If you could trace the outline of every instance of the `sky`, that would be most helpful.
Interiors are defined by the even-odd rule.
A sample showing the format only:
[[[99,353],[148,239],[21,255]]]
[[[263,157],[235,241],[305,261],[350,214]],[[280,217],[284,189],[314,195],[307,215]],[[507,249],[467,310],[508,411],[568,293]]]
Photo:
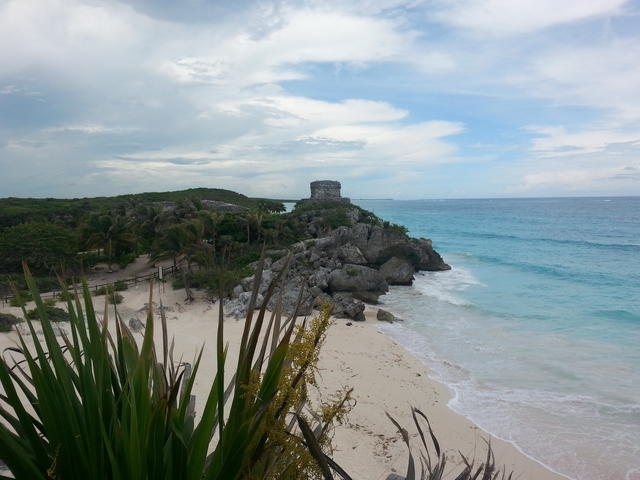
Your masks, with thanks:
[[[354,198],[452,198],[617,195],[640,195],[640,0],[303,0],[299,1],[111,0],[0,0],[0,197],[80,197],[204,187],[226,188],[252,196],[295,199],[308,196],[310,180],[339,179],[344,195]]]

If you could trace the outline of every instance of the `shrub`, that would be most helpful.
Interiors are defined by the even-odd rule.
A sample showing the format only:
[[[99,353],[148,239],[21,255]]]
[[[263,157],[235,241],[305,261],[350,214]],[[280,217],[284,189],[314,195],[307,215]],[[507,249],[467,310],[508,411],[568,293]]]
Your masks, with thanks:
[[[113,263],[117,264],[118,265],[120,269],[123,269],[127,266],[132,263],[137,259],[138,255],[135,253],[131,253],[123,255],[113,259]]]
[[[319,223],[324,226],[332,228],[337,228],[341,226],[350,226],[352,223],[344,208],[339,208],[324,214]]]
[[[388,222],[389,221],[383,221],[383,228],[391,231],[405,235],[408,234],[408,228],[402,225],[397,224]]]
[[[111,289],[107,286],[101,286],[103,287],[96,288],[93,293],[94,296],[101,296],[107,294]]]
[[[44,311],[50,322],[64,322],[69,321],[69,314],[64,310],[58,307],[48,305],[44,302],[42,302],[42,311],[37,307],[33,309],[28,311],[26,315],[27,319],[34,320],[41,319],[42,312]]]
[[[241,268],[229,269],[205,269],[173,277],[172,285],[174,289],[178,289],[185,288],[185,277],[189,288],[207,290],[211,293],[218,293],[221,286],[230,286],[238,284],[242,278],[253,274],[253,270],[249,267],[245,266]]]
[[[17,480],[58,478],[125,479],[151,478],[155,479],[226,480],[318,478],[331,468],[337,469],[322,450],[322,445],[327,445],[330,425],[348,408],[349,400],[346,393],[311,421],[301,413],[308,404],[306,392],[329,320],[329,311],[325,310],[313,324],[297,326],[295,319],[284,320],[280,315],[274,315],[266,322],[266,306],[262,307],[256,318],[253,311],[248,312],[235,370],[225,373],[224,321],[218,322],[216,358],[217,371],[199,417],[195,417],[192,393],[202,356],[202,349],[192,366],[174,361],[166,334],[166,319],[161,307],[162,348],[156,349],[154,338],[155,323],[152,307],[148,312],[143,338],[139,346],[124,322],[117,316],[115,333],[109,333],[95,313],[87,284],[83,288],[84,309],[79,302],[69,302],[70,334],[61,347],[32,279],[26,269],[27,280],[35,300],[44,337],[41,341],[30,318],[27,323],[35,349],[29,348],[24,337],[19,338],[19,351],[24,358],[24,366],[15,369],[5,357],[0,357],[0,382],[5,393],[0,399],[0,449],[4,461]],[[275,289],[275,281],[265,296],[265,306]],[[148,305],[154,305],[151,287]],[[28,398],[29,408],[25,407],[23,397]],[[258,286],[262,266],[257,270]]]
[[[107,296],[109,304],[121,304],[124,299],[124,297],[120,294],[113,292],[115,293],[111,293]]]
[[[0,313],[0,332],[7,332],[12,330],[14,325],[22,321],[17,317],[11,314],[5,313]]]
[[[64,301],[73,300],[71,301],[76,300],[77,296],[74,292],[67,290],[60,292],[57,296],[58,299]]]
[[[128,289],[128,285],[123,281],[118,281],[111,285],[105,285],[98,288],[93,291],[94,296],[111,295],[119,291],[124,291]]]
[[[17,294],[10,299],[10,306],[15,307],[22,307],[28,302],[33,300],[29,292],[22,291],[18,291]]]

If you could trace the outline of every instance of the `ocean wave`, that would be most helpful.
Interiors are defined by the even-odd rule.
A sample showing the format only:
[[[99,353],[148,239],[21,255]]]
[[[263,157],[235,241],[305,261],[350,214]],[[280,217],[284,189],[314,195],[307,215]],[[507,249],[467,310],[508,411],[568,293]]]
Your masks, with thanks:
[[[632,243],[608,243],[594,242],[583,240],[559,239],[539,237],[526,237],[508,234],[469,232],[464,232],[460,231],[455,234],[466,237],[490,239],[517,240],[516,241],[540,243],[550,243],[560,245],[567,245],[591,247],[606,249],[629,251],[634,252],[640,252],[640,244]]]
[[[593,312],[594,315],[603,318],[609,319],[613,319],[617,321],[640,322],[640,315],[630,312],[626,310],[621,310],[597,310]]]
[[[455,293],[473,287],[484,286],[469,270],[454,267],[451,270],[443,272],[421,272],[417,274],[414,284],[414,288],[421,293],[456,306],[469,306],[473,304]]]
[[[575,272],[568,268],[564,268],[524,262],[512,261],[490,255],[477,255],[474,257],[483,262],[517,268],[528,272],[564,280],[587,282],[593,284],[607,286],[619,286],[620,280],[608,275],[596,273]]]
[[[433,378],[444,384],[452,394],[448,406],[468,418],[489,433],[510,442],[526,454],[570,475],[575,479],[603,480],[607,472],[593,470],[599,463],[591,459],[588,453],[597,443],[609,459],[609,466],[613,457],[619,467],[616,478],[625,478],[625,466],[633,465],[633,445],[640,445],[640,435],[637,430],[637,420],[640,416],[640,404],[633,395],[613,397],[607,394],[596,394],[583,390],[578,382],[559,383],[557,389],[541,386],[539,377],[519,379],[531,385],[497,384],[493,375],[488,376],[494,380],[479,380],[487,375],[474,367],[470,370],[454,361],[450,356],[443,357],[441,343],[432,346],[431,342],[441,342],[441,337],[424,336],[415,330],[415,319],[407,315],[407,323],[380,326],[382,330],[431,368]],[[453,284],[459,287],[468,283],[463,281]],[[578,451],[585,457],[575,457]],[[464,272],[459,276],[465,280]],[[571,387],[574,391],[563,391]],[[492,368],[489,361],[486,368]],[[461,346],[456,339],[457,348]],[[494,349],[497,356],[501,353]]]

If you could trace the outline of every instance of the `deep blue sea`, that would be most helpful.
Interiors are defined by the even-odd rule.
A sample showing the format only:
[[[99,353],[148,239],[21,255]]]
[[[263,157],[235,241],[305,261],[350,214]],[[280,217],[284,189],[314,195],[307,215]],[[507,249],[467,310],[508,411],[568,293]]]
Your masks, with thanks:
[[[384,219],[407,226],[412,236],[431,238],[435,247],[453,268],[450,272],[420,273],[412,287],[394,287],[381,301],[406,321],[385,328],[386,332],[426,362],[451,389],[453,396],[450,406],[496,436],[514,442],[523,452],[575,480],[640,480],[640,197],[574,198],[389,201],[353,201]]]

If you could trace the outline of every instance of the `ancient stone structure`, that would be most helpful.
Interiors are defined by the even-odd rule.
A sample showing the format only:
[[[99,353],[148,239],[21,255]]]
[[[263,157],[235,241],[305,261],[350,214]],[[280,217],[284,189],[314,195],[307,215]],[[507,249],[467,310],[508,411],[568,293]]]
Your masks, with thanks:
[[[341,197],[341,186],[340,182],[331,180],[319,180],[317,181],[311,182],[310,186],[311,192],[311,198],[302,200],[303,203],[316,202],[336,202],[350,204],[350,198]]]

